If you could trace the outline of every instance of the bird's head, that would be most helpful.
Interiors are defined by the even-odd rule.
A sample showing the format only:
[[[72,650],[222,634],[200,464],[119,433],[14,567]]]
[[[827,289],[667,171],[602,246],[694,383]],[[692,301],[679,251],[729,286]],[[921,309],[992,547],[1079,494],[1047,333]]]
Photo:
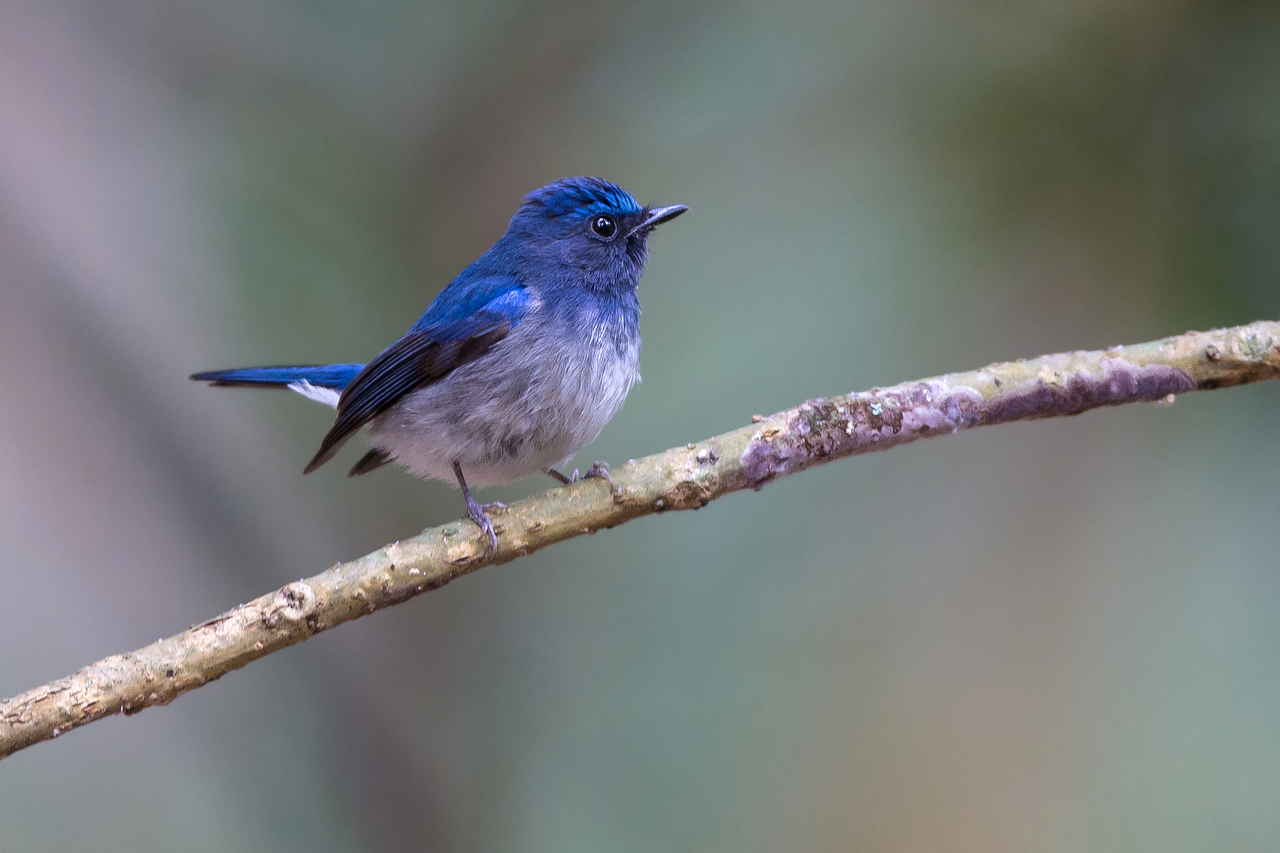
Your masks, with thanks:
[[[566,276],[586,288],[600,292],[619,292],[636,287],[644,269],[648,236],[657,225],[674,218],[687,210],[687,206],[643,207],[632,196],[611,182],[596,177],[572,177],[556,181],[530,193],[508,227],[504,240],[529,261],[527,272],[553,275],[563,282]]]

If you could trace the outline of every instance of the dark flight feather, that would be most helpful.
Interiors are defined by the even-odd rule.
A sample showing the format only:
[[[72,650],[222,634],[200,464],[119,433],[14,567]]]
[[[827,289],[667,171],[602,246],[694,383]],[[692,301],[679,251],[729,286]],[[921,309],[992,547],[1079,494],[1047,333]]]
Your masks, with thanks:
[[[410,332],[390,346],[364,368],[345,388],[338,403],[338,417],[303,473],[311,473],[334,456],[338,450],[354,433],[405,394],[423,385],[440,379],[458,367],[484,355],[491,347],[509,334],[513,324],[511,319],[496,312],[482,310],[461,321],[441,324]]]
[[[393,461],[393,457],[387,452],[374,448],[364,455],[351,469],[348,474],[349,477],[354,477],[369,473]]]

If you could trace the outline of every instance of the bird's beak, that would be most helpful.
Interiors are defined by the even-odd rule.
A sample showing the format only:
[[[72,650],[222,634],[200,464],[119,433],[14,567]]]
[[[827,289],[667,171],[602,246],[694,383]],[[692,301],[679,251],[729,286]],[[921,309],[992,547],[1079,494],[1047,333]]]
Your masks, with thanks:
[[[675,218],[690,209],[685,205],[678,204],[668,206],[653,208],[648,211],[648,216],[629,233],[633,234],[639,232],[648,232],[658,225]]]

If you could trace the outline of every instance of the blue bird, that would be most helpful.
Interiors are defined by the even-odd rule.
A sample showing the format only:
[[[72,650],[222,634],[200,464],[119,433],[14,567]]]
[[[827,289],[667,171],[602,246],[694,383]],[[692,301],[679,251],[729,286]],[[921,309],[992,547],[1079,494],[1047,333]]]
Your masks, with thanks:
[[[336,420],[303,473],[310,473],[331,459],[346,441],[367,424],[372,449],[351,468],[350,476],[365,474],[394,460],[419,477],[458,482],[470,516],[496,552],[498,542],[490,519],[468,488],[504,484],[541,471],[566,484],[573,480],[556,470],[599,433],[620,407],[638,376],[640,350],[638,284],[645,268],[648,238],[655,227],[686,212],[687,206],[644,207],[620,187],[597,177],[561,179],[528,194],[500,239],[442,290],[410,330],[369,363],[249,368],[198,373],[190,378],[217,386],[285,387],[338,410]],[[598,462],[587,475],[609,477]]]

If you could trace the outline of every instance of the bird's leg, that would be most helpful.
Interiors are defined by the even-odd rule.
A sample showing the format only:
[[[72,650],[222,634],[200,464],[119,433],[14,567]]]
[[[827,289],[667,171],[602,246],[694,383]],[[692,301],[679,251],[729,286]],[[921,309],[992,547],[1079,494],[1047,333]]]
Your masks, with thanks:
[[[568,485],[575,482],[577,472],[575,470],[575,478],[571,478],[553,468],[547,468],[545,473],[555,479],[562,485]]]
[[[454,460],[453,465],[454,472],[464,498],[470,518],[488,538],[492,553],[497,553],[497,538],[491,521],[486,514],[485,508],[475,501],[470,492],[463,475],[460,463]]]

